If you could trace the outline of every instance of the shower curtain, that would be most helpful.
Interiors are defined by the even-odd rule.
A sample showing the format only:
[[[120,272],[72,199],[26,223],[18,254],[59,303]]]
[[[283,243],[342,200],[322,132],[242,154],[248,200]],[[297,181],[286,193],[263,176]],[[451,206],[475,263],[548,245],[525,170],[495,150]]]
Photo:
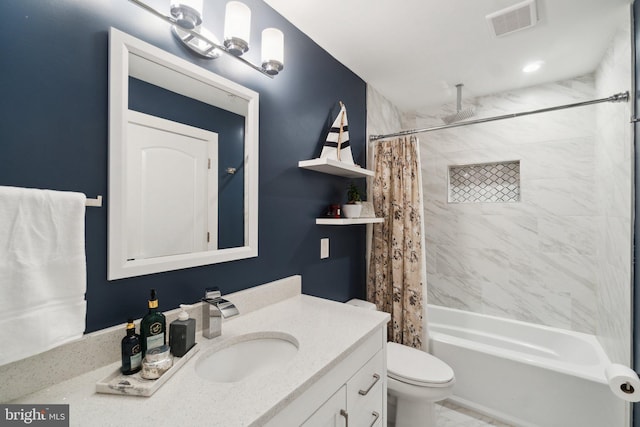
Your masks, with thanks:
[[[375,176],[372,185],[373,206],[377,217],[382,217],[386,220],[380,224],[374,224],[368,275],[367,299],[376,304],[378,309],[391,314],[391,321],[388,326],[388,340],[423,350],[423,291],[425,276],[424,270],[422,208],[420,169],[416,138],[403,137],[398,139],[376,142],[373,149]]]

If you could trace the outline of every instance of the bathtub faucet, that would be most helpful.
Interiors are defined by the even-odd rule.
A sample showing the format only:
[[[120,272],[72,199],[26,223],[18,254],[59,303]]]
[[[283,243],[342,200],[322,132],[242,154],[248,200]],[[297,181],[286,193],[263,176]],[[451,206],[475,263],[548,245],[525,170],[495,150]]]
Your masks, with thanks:
[[[203,304],[203,310],[202,315],[203,327],[202,332],[204,337],[211,339],[221,335],[222,323],[222,317],[226,318],[234,316],[239,314],[237,307],[229,301],[222,298],[220,290],[216,288],[205,289],[205,296],[202,300]]]

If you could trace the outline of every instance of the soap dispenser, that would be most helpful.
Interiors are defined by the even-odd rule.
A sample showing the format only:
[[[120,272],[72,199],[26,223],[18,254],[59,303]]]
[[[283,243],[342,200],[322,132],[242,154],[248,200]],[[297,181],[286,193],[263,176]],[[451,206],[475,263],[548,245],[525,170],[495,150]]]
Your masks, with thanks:
[[[193,307],[189,305],[181,304],[180,306],[181,310],[177,320],[170,323],[169,338],[169,344],[173,355],[177,357],[183,357],[195,344],[195,339],[196,323],[195,319],[189,317],[189,316],[185,309]]]

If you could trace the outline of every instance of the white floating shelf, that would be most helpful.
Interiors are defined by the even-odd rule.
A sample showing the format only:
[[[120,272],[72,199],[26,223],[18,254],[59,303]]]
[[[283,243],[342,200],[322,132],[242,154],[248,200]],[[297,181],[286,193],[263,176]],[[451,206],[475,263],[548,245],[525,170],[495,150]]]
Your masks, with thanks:
[[[325,173],[340,176],[353,178],[372,177],[376,174],[373,171],[356,166],[343,163],[334,159],[324,158],[318,158],[309,160],[299,161],[298,167]]]
[[[384,222],[384,218],[316,218],[316,225],[346,225],[365,224],[380,223]]]

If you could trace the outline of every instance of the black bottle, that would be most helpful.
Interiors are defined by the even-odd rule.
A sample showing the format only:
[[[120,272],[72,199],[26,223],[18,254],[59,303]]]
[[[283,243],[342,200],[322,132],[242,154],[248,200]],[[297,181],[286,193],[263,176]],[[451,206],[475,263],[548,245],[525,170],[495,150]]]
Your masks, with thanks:
[[[126,330],[127,335],[122,339],[121,346],[122,363],[121,372],[126,375],[130,375],[140,371],[142,356],[139,336],[135,332],[135,325],[132,319],[128,319]]]
[[[148,303],[149,311],[142,319],[141,324],[142,358],[146,355],[147,350],[165,345],[166,343],[166,320],[164,314],[158,311],[158,301],[155,289],[151,289],[151,295]]]

